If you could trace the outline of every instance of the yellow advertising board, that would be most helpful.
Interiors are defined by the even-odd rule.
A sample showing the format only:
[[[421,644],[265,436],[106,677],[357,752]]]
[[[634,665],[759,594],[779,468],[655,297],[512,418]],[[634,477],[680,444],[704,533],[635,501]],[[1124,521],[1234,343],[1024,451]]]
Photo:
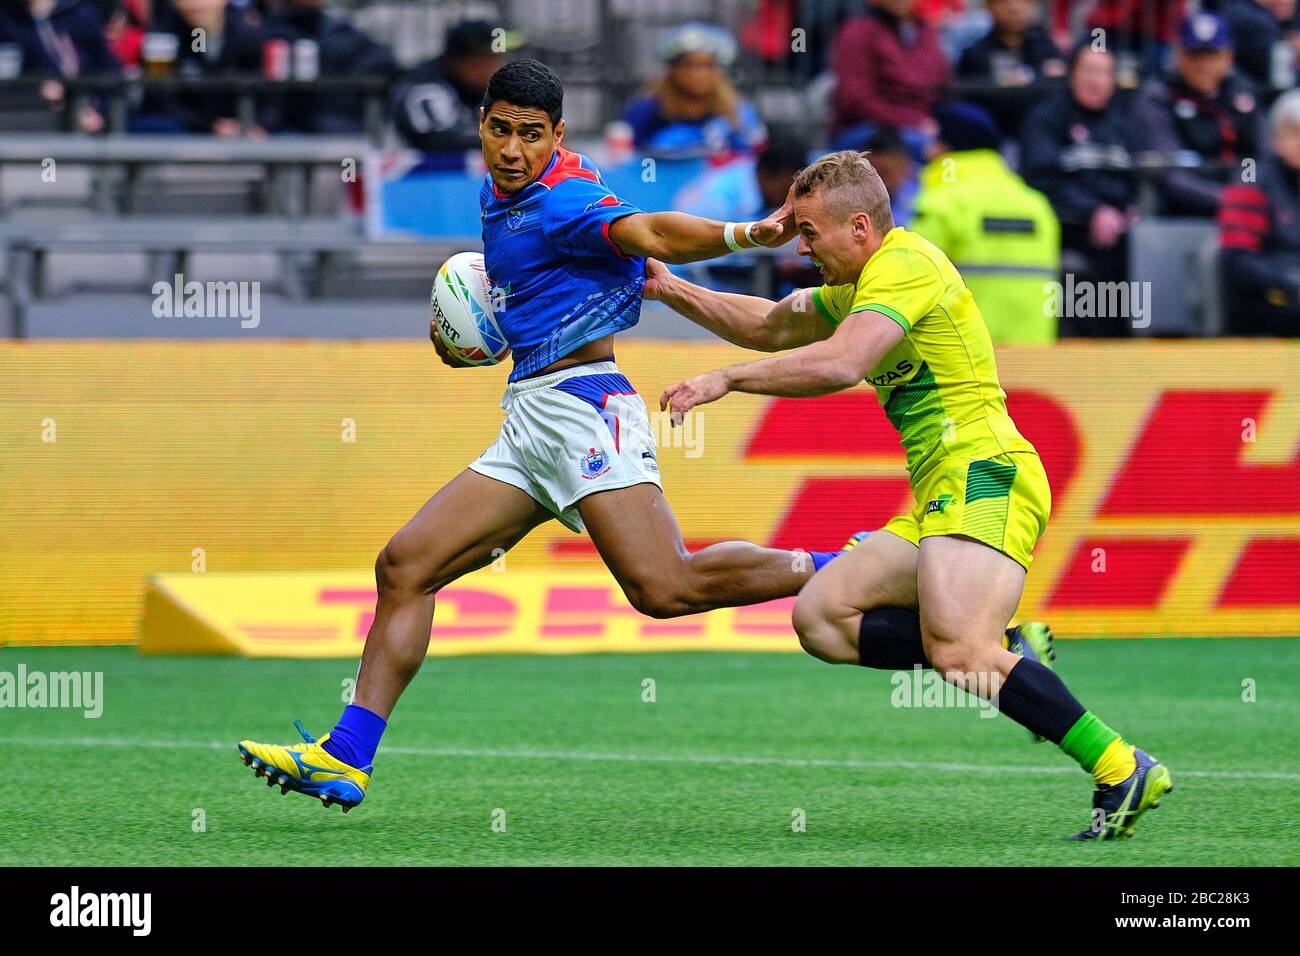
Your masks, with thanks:
[[[428,653],[437,657],[483,653],[568,653],[706,650],[787,651],[799,649],[789,622],[794,598],[666,620],[651,619],[633,610],[610,575],[603,571],[502,570],[478,570],[439,593]],[[374,615],[376,592],[373,576],[358,573],[251,574],[167,574],[150,579],[139,646],[144,653],[209,653],[264,657],[359,657]]]
[[[0,643],[130,643],[138,640],[147,591],[178,595],[207,578],[222,589],[217,604],[253,608],[316,627],[312,601],[260,588],[261,573],[306,575],[309,581],[360,580],[373,590],[373,558],[397,527],[495,439],[505,368],[445,369],[424,342],[0,342]],[[998,352],[1011,414],[1043,456],[1053,488],[1053,515],[1029,578],[1019,615],[1048,619],[1062,636],[1297,635],[1300,624],[1300,342],[1081,342]],[[871,391],[863,387],[822,399],[798,400],[736,395],[701,410],[682,431],[655,417],[666,494],[691,545],[737,537],[781,547],[831,548],[910,506],[901,450]],[[509,553],[505,595],[518,595],[510,632],[492,639],[551,649],[532,622],[553,588],[578,586],[590,576],[612,585],[588,542],[551,521]],[[722,343],[630,340],[619,345],[618,362],[654,409],[661,389],[682,378],[754,356]],[[710,647],[750,637],[734,612],[717,612],[720,623],[699,624]],[[496,595],[502,586],[486,570],[461,585]],[[606,635],[632,634],[632,618],[614,609]],[[458,606],[448,596],[435,627]]]

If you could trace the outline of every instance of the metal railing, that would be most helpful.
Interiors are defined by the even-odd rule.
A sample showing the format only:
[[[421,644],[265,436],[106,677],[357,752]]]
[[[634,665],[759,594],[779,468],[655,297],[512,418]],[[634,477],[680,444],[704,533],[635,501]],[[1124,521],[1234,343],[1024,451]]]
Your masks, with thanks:
[[[127,130],[129,114],[149,94],[229,94],[235,99],[235,115],[245,134],[255,125],[259,105],[276,97],[305,93],[359,96],[363,103],[362,127],[372,143],[383,142],[387,119],[386,101],[391,80],[382,76],[357,75],[320,77],[312,80],[271,80],[259,74],[231,74],[199,77],[164,77],[86,76],[56,80],[64,88],[64,99],[57,112],[57,120],[65,131],[73,132],[80,107],[96,99],[105,103],[106,133],[122,133]],[[51,77],[19,77],[0,81],[0,107],[22,103],[41,104],[40,87],[51,81]]]

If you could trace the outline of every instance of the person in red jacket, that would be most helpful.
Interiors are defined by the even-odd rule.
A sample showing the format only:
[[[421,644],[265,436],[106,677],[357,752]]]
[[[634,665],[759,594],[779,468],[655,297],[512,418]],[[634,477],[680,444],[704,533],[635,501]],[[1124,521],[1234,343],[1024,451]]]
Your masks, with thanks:
[[[128,70],[138,68],[141,58],[141,50],[146,24],[150,17],[150,0],[102,0],[99,4],[105,27],[105,36],[111,51]]]
[[[872,0],[867,15],[849,20],[840,30],[832,47],[832,68],[836,82],[833,98],[833,149],[851,148],[869,137],[880,124],[897,127],[919,159],[938,129],[930,111],[941,98],[950,71],[935,27],[914,13],[915,0]]]
[[[1080,27],[1087,33],[1099,29],[1106,31],[1107,48],[1112,52],[1128,51],[1142,54],[1141,72],[1147,76],[1160,70],[1177,28],[1186,13],[1186,0],[1084,0],[1052,0],[1051,27],[1053,36],[1062,48],[1070,48],[1078,38],[1077,31]],[[1074,20],[1081,15],[1082,25]]]
[[[1290,90],[1277,100],[1270,111],[1271,147],[1262,158],[1255,178],[1228,186],[1222,191],[1218,216],[1220,231],[1220,268],[1225,292],[1226,333],[1233,335],[1300,336],[1300,90]]]
[[[1177,25],[1185,13],[1185,0],[1094,0],[1090,3],[1080,3],[1076,0],[1052,0],[1051,20],[1053,33],[1072,38],[1071,13],[1077,11],[1082,12],[1085,29],[1098,28],[1171,43]]]
[[[917,15],[933,23],[940,24],[947,17],[964,13],[966,5],[965,0],[916,0],[916,11]]]

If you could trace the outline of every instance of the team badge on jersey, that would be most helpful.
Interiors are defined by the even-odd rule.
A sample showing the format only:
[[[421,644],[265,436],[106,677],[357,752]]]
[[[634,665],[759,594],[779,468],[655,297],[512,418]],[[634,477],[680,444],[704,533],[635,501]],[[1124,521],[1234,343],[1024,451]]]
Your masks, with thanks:
[[[603,452],[594,448],[590,448],[588,453],[583,459],[580,466],[583,477],[587,479],[594,479],[609,471],[611,467]]]

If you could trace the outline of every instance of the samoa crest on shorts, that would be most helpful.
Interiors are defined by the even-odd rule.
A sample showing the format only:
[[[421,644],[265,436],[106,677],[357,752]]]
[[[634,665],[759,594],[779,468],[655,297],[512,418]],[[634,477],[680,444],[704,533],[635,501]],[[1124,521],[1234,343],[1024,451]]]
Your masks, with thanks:
[[[611,466],[603,452],[592,447],[583,458],[580,466],[583,477],[587,479],[593,479],[599,477],[609,470]]]

